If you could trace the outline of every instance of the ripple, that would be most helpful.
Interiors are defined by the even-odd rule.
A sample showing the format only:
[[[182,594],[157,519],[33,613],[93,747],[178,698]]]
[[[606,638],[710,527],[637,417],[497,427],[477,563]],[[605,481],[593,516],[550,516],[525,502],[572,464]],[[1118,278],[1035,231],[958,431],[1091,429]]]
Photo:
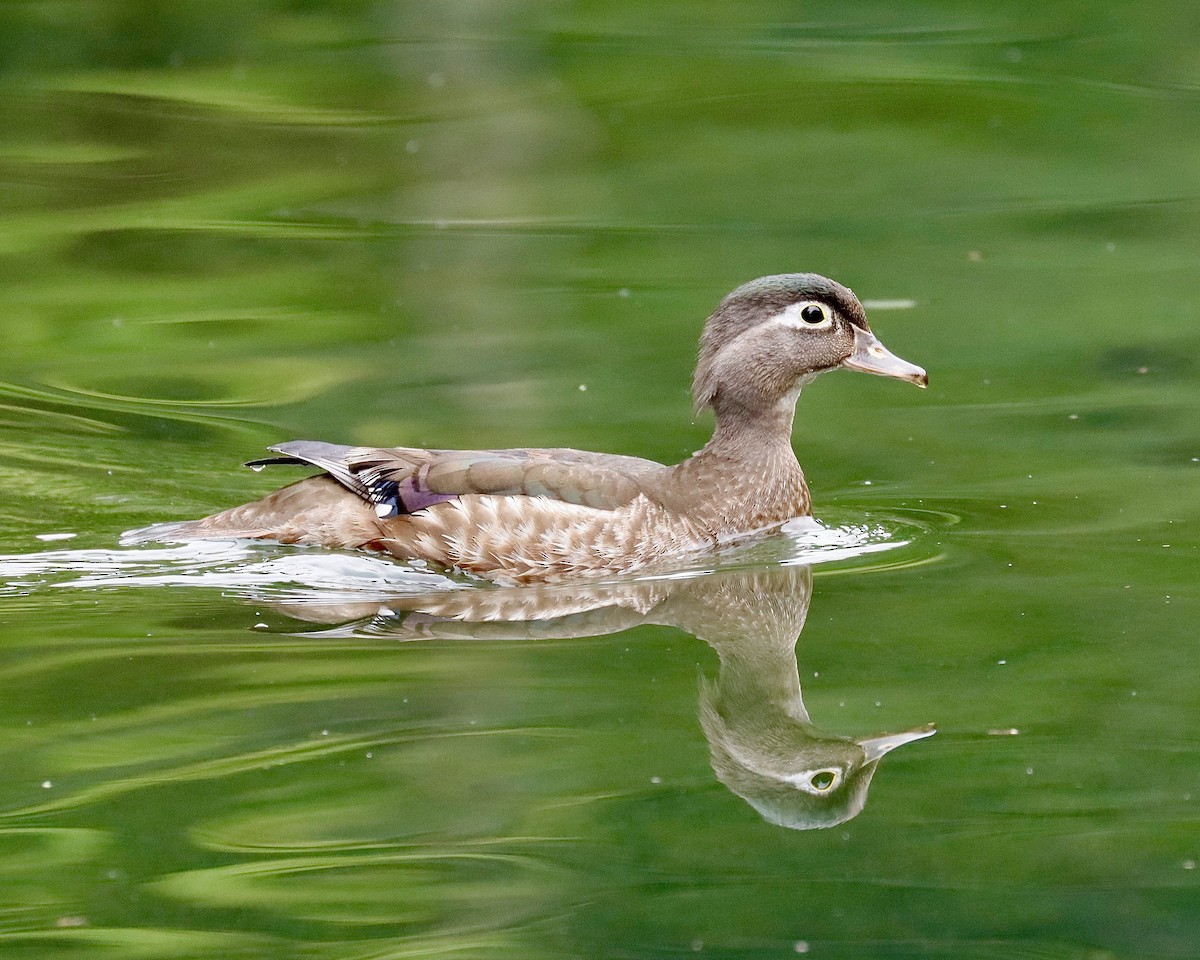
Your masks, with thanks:
[[[51,587],[90,590],[160,586],[212,589],[246,599],[324,604],[377,600],[483,586],[473,579],[435,572],[420,561],[406,562],[368,553],[342,552],[245,540],[197,540],[179,544],[48,551],[0,555],[0,596],[26,596]],[[683,558],[677,564],[630,576],[609,577],[607,581],[686,579],[729,568],[843,564],[858,572],[931,562],[937,555],[922,548],[883,563],[878,555],[931,542],[930,534],[958,522],[957,516],[932,510],[902,510],[842,515],[827,523],[806,516],[789,521],[778,533],[727,547],[718,552]]]
[[[799,517],[787,522],[777,534],[727,548],[714,557],[708,554],[660,574],[667,577],[694,576],[718,569],[755,566],[811,566],[840,564],[839,572],[861,572],[933,562],[939,554],[926,548],[933,544],[932,535],[960,521],[956,515],[944,511],[905,508],[895,510],[860,512],[846,511],[821,520],[810,517]],[[878,558],[880,554],[896,551],[907,547],[904,557],[885,562]]]
[[[62,550],[0,556],[0,595],[25,595],[47,587],[87,589],[158,586],[205,587],[248,598],[335,601],[345,599],[361,600],[459,588],[459,584],[445,576],[402,563],[365,554],[357,555],[235,540],[206,540],[153,548]]]

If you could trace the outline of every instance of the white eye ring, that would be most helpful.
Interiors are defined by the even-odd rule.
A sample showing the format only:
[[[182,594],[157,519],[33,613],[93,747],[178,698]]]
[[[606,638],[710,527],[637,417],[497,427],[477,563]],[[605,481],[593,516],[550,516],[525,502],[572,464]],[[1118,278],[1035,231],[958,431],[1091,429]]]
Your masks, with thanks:
[[[782,778],[804,792],[816,796],[825,795],[836,789],[842,782],[842,771],[835,767],[811,770],[801,771]]]
[[[791,304],[771,319],[783,326],[799,330],[816,330],[827,329],[832,326],[833,320],[832,312],[827,304],[817,301],[802,301]],[[809,317],[819,317],[816,319],[809,319]]]

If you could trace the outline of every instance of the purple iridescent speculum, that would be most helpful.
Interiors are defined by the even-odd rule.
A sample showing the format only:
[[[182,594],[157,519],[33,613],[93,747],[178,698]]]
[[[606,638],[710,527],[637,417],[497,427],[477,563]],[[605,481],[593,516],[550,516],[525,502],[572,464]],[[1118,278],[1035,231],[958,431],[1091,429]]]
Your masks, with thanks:
[[[412,475],[397,484],[396,497],[401,513],[411,513],[426,508],[435,504],[457,499],[457,495],[451,494],[436,494],[419,488]]]

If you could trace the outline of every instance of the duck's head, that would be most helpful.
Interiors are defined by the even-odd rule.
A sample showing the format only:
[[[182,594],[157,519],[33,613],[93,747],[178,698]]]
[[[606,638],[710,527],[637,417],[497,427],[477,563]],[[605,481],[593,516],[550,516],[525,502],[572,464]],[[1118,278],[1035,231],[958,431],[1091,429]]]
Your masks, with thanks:
[[[799,388],[819,374],[842,367],[911,382],[923,388],[927,385],[926,371],[890,353],[871,332],[862,304],[849,288],[817,274],[784,274],[758,278],[728,293],[708,320],[701,338],[699,358],[693,382],[695,407],[760,409],[794,403]]]

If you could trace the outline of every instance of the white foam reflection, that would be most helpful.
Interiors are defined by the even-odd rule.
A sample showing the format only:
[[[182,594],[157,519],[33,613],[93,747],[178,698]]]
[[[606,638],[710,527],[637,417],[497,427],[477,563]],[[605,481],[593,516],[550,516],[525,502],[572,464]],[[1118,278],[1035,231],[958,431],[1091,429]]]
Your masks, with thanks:
[[[326,600],[383,598],[401,594],[453,589],[461,585],[444,576],[369,554],[355,555],[235,540],[200,540],[166,546],[104,549],[64,550],[0,556],[0,593],[25,594],[42,587],[97,588],[159,586],[208,587],[238,595],[307,598]]]
[[[328,602],[368,600],[464,588],[469,583],[413,564],[371,554],[338,552],[241,540],[199,540],[175,544],[130,546],[107,549],[56,550],[0,556],[0,594],[25,595],[46,588],[100,589],[104,588],[165,586],[209,588],[242,597],[309,602]],[[889,516],[888,522],[827,525],[808,517],[787,522],[781,533],[709,554],[682,559],[678,565],[637,576],[637,580],[699,576],[718,567],[828,564],[893,550],[909,544],[921,523]]]

